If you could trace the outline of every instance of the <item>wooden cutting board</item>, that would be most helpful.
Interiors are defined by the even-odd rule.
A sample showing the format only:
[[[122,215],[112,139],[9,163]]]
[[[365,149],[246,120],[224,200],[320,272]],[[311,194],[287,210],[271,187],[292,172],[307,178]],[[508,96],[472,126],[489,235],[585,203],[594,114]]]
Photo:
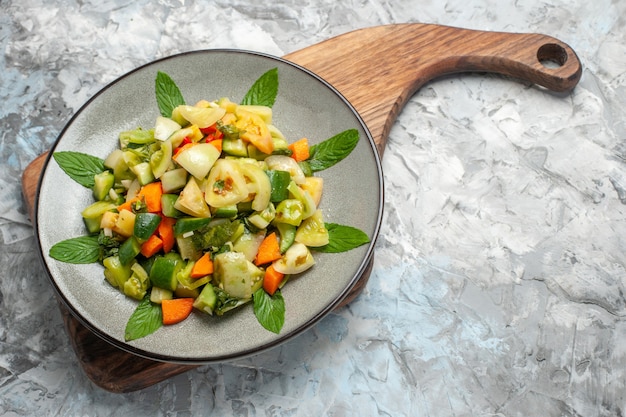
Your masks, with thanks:
[[[289,54],[283,57],[310,70],[334,86],[356,109],[371,132],[381,156],[391,127],[409,98],[426,82],[446,74],[475,71],[497,73],[537,85],[556,92],[567,92],[573,89],[581,77],[582,67],[575,53],[568,45],[554,38],[539,34],[520,34],[478,31],[429,24],[394,24],[361,29],[338,36]],[[59,302],[68,335],[80,363],[89,379],[102,388],[114,392],[129,392],[144,388],[191,369],[196,366],[151,361],[123,351],[104,341],[86,328]],[[32,219],[35,205],[37,184],[47,157],[47,152],[34,160],[23,173],[22,182],[23,193]],[[361,292],[368,280],[373,259],[370,260],[369,266],[341,306],[345,306]]]

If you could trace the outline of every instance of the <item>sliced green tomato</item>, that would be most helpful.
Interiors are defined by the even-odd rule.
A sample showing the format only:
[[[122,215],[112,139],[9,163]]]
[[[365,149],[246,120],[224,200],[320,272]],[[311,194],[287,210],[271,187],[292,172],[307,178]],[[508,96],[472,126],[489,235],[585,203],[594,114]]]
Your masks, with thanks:
[[[161,178],[171,165],[172,151],[172,144],[170,140],[166,140],[162,142],[161,141],[159,150],[153,153],[150,158],[150,165],[153,174],[155,178]]]
[[[283,133],[274,125],[270,123],[267,126],[273,139],[278,139],[285,142],[286,144],[286,139]],[[276,142],[275,140],[275,144],[276,146]]]
[[[180,129],[181,129],[181,125],[175,121],[169,118],[161,116],[158,116],[156,120],[154,132],[154,136],[156,140],[164,141],[168,139],[173,133]]]
[[[310,194],[301,188],[293,181],[289,184],[288,189],[291,195],[296,199],[300,201],[303,205],[302,220],[306,219],[312,216],[315,212],[317,208],[315,203],[313,199]]]
[[[295,226],[299,226],[302,221],[304,208],[302,202],[296,199],[287,199],[280,202],[276,208],[275,221],[277,223],[286,223]]]
[[[142,145],[151,143],[155,141],[153,129],[147,130],[139,128],[132,130],[124,131],[119,134],[120,146],[122,148],[126,148],[129,144]]]
[[[169,139],[172,143],[173,148],[178,148],[186,137],[193,142],[197,142],[202,139],[203,135],[197,125],[190,125],[173,133]]]
[[[270,181],[264,170],[259,167],[256,163],[241,162],[240,167],[246,181],[248,190],[248,194],[254,194],[254,198],[252,202],[252,209],[256,211],[261,211],[265,209],[270,202],[271,192],[271,186]]]
[[[296,161],[292,158],[288,156],[282,155],[272,155],[264,159],[269,169],[274,170],[285,171],[289,172],[293,181],[297,184],[301,184],[305,182],[305,176],[301,168]]]
[[[123,158],[127,165],[130,169],[136,165],[142,162],[144,162],[140,156],[135,152],[131,150],[125,150],[123,151],[122,152]]]
[[[162,184],[162,188],[164,193],[171,193],[183,189],[187,183],[187,179],[188,173],[184,168],[177,168],[172,170],[166,171],[160,178]]]
[[[302,189],[310,194],[317,208],[320,203],[323,191],[323,182],[324,184],[323,178],[310,176],[306,178],[304,183],[300,185]]]
[[[218,105],[223,108],[229,113],[234,113],[238,105],[237,103],[233,102],[227,97],[221,97],[217,102]]]
[[[329,243],[329,233],[324,224],[323,215],[321,210],[317,210],[313,215],[303,221],[301,225],[297,229],[295,236],[295,241],[304,244],[309,247],[318,247],[326,245]]]
[[[137,197],[142,187],[138,180],[136,178],[132,180],[128,186],[126,194],[125,201],[129,201]]]
[[[257,233],[252,233],[247,230],[235,240],[233,244],[233,251],[237,252],[242,253],[247,260],[252,262],[256,257],[260,246],[264,239],[266,234],[264,230]]]
[[[132,274],[131,265],[126,265],[122,264],[118,256],[114,255],[106,258],[103,261],[104,271],[104,275],[107,281],[114,287],[121,289],[123,289],[124,284],[131,275]]]
[[[242,110],[253,113],[257,115],[268,125],[272,124],[272,108],[267,106],[259,105],[238,105],[237,109]]]
[[[209,143],[194,143],[196,142],[183,146],[179,152],[174,157],[175,162],[196,178],[200,180],[204,179],[220,156],[220,151],[213,145]]]
[[[237,161],[226,159],[219,159],[214,165],[209,174],[204,195],[206,203],[215,208],[230,206],[239,203],[248,197],[248,189],[245,178]]]
[[[316,263],[310,251],[303,243],[295,242],[285,253],[283,256],[272,264],[275,270],[284,274],[296,274],[301,273],[311,268]]]
[[[226,114],[226,110],[220,107],[199,107],[186,105],[176,106],[175,110],[179,115],[190,123],[196,125],[200,128],[205,128],[214,124]]]
[[[147,291],[137,277],[131,276],[124,284],[123,289],[123,293],[127,296],[133,298],[137,300],[142,300],[146,294]]]
[[[134,236],[141,240],[147,240],[157,229],[161,221],[161,216],[155,213],[137,213],[136,215],[134,227]]]
[[[237,252],[225,252],[219,254],[214,257],[214,278],[227,293],[233,297],[241,299],[250,299],[253,293],[262,285],[263,271],[245,258],[244,254]]]
[[[137,164],[132,166],[131,165],[131,170],[136,176],[138,180],[141,185],[145,185],[154,181],[155,177],[153,173],[149,162],[141,162]]]
[[[206,218],[211,216],[210,210],[205,201],[202,191],[199,187],[194,177],[190,178],[185,187],[181,192],[174,206],[178,210],[183,212],[191,216]]]
[[[243,140],[250,142],[262,152],[270,155],[274,149],[274,144],[270,133],[266,123],[259,115],[243,109],[242,106],[238,106],[235,112],[237,119],[235,126],[242,132],[240,136]]]
[[[104,166],[112,170],[115,178],[116,182],[119,183],[124,180],[133,179],[135,175],[130,171],[129,167],[124,158],[124,152],[120,149],[116,149],[107,156],[104,162]]]

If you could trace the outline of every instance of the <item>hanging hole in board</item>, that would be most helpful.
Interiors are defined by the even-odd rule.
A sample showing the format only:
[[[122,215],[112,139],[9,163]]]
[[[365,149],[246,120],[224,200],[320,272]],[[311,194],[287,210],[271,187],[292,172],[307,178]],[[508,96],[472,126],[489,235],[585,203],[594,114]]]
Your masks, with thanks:
[[[553,69],[558,68],[564,65],[567,60],[567,53],[563,47],[557,44],[545,44],[540,47],[537,52],[537,57],[539,61],[544,67]]]

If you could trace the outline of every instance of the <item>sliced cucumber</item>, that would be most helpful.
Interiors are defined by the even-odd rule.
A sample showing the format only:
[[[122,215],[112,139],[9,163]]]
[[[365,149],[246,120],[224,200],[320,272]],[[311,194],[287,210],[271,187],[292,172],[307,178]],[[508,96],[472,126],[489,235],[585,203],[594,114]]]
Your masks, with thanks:
[[[222,142],[222,148],[223,152],[229,155],[233,156],[244,157],[248,157],[248,148],[246,143],[241,139],[229,139],[225,138]]]
[[[141,244],[139,240],[135,236],[131,236],[122,243],[119,248],[119,258],[122,265],[129,265],[141,251]]]
[[[153,286],[172,291],[176,290],[178,283],[176,275],[183,266],[183,262],[180,256],[176,253],[170,252],[171,253],[156,257],[150,271],[150,280]]]
[[[177,220],[174,226],[174,232],[175,236],[181,236],[185,234],[199,229],[209,224],[213,220],[210,218],[184,217]]]
[[[95,175],[94,180],[93,195],[96,200],[101,201],[105,199],[108,195],[115,182],[114,174],[107,170]]]
[[[212,315],[216,305],[217,297],[214,289],[212,284],[208,283],[203,288],[199,295],[194,302],[193,306],[197,309]]]
[[[185,213],[175,208],[175,205],[178,198],[178,194],[163,194],[161,197],[161,202],[162,212],[164,216],[174,218],[179,218],[185,216]]]

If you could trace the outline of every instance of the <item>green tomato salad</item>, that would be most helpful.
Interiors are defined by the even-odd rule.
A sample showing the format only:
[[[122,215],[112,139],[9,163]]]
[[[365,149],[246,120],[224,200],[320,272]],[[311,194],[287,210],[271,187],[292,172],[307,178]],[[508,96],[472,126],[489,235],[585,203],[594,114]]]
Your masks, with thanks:
[[[287,139],[273,123],[272,107],[278,93],[278,70],[274,68],[261,75],[238,104],[225,97],[211,101],[202,100],[192,105],[186,104],[181,91],[169,75],[158,71],[155,82],[157,104],[160,111],[153,126],[120,132],[117,147],[103,159],[79,152],[57,151],[52,157],[65,173],[92,192],[95,201],[81,212],[87,234],[55,243],[48,254],[56,260],[71,263],[101,263],[106,283],[139,302],[126,327],[125,340],[129,341],[149,335],[162,326],[179,323],[194,312],[218,316],[251,302],[259,323],[269,331],[279,333],[284,323],[285,306],[281,291],[287,280],[315,267],[315,252],[343,252],[368,243],[370,238],[358,228],[324,221],[322,200],[324,181],[316,173],[336,164],[348,156],[360,140],[357,130],[348,130],[310,147],[307,138]]]

